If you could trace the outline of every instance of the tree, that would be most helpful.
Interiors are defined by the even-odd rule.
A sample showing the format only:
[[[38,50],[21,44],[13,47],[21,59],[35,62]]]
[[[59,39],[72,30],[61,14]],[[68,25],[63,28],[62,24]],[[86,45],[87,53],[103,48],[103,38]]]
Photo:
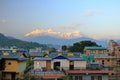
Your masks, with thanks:
[[[66,51],[67,50],[67,46],[65,45],[63,45],[62,48],[63,51]]]
[[[79,42],[73,44],[73,46],[71,46],[67,49],[71,52],[83,52],[83,51],[86,45],[87,46],[100,46],[97,44],[95,43],[97,42],[87,41],[88,40]]]

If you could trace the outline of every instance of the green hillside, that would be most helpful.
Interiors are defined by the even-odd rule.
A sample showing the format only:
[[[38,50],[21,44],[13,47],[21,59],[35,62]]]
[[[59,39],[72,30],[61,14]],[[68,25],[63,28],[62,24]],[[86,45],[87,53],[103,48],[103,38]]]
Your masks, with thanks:
[[[0,33],[0,47],[6,47],[17,46],[19,48],[23,48],[28,49],[37,47],[41,47],[46,48],[46,46],[35,42],[29,42],[17,39],[10,37],[5,36],[4,34]]]

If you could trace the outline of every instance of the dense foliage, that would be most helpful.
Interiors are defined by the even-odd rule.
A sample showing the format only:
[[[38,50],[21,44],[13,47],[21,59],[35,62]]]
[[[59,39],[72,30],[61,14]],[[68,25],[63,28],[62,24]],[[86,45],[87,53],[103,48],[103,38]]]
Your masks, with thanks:
[[[20,48],[30,49],[31,48],[40,47],[44,47],[45,48],[47,46],[39,44],[35,42],[30,42],[24,41],[10,37],[7,37],[0,33],[0,47],[7,47],[16,46]]]
[[[62,48],[63,51],[66,51],[67,50],[67,46],[65,45],[63,45]]]
[[[85,46],[100,46],[94,42],[90,41],[82,41],[80,42],[74,43],[72,47],[71,45],[68,49],[70,52],[83,52]]]

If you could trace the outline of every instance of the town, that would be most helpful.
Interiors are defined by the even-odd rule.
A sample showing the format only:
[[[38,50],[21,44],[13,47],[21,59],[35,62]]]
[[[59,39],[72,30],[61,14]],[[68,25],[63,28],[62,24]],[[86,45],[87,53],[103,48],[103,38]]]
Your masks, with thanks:
[[[0,80],[119,80],[120,78],[120,45],[116,42],[114,40],[110,40],[108,43],[108,47],[106,48],[99,46],[85,46],[83,52],[70,52],[66,50],[63,47],[59,50],[54,51],[56,52],[51,52],[52,48],[51,50],[50,48],[43,51],[40,47],[33,49],[28,50],[22,49],[20,49],[14,46],[11,48],[1,48],[0,51]]]
[[[0,80],[120,80],[120,8],[120,0],[0,0]]]

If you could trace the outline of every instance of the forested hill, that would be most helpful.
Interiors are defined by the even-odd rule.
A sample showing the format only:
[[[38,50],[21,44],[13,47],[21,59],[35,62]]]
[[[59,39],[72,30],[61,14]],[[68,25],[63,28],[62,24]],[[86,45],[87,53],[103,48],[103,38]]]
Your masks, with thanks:
[[[34,42],[29,42],[17,39],[10,37],[5,36],[4,34],[0,33],[0,47],[7,47],[16,46],[20,48],[31,49],[29,48],[41,47],[45,48],[47,46]]]

